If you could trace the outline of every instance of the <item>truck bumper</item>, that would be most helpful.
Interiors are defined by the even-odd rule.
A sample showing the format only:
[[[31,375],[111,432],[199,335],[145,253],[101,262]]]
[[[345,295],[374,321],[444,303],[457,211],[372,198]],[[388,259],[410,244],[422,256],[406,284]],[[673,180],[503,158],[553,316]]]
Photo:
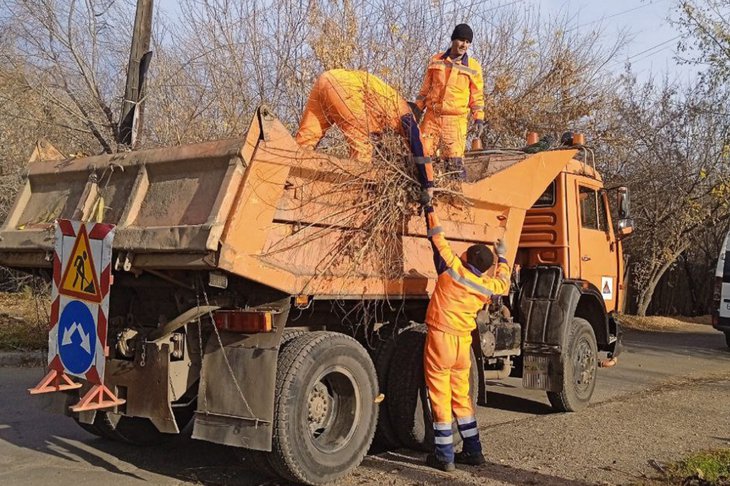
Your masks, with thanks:
[[[721,332],[726,333],[730,333],[730,317],[721,317],[713,313],[712,325],[715,329]]]

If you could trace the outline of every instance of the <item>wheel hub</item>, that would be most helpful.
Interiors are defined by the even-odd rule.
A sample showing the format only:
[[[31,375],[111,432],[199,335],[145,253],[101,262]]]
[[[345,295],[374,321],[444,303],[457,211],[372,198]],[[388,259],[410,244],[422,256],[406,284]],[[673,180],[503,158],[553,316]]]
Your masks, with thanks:
[[[588,342],[583,340],[579,342],[575,356],[576,381],[577,385],[584,387],[589,387],[593,380],[595,372],[595,364],[596,358]]]
[[[324,427],[332,407],[332,399],[324,383],[318,382],[313,387],[310,393],[308,403],[308,421],[313,432]]]

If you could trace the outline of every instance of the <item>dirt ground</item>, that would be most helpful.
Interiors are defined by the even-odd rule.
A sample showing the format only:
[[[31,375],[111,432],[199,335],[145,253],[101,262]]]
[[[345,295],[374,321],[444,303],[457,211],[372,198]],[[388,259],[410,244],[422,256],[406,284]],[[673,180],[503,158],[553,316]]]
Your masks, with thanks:
[[[346,484],[369,484],[380,483],[394,485],[435,484],[469,485],[534,484],[577,486],[591,484],[639,484],[662,475],[656,469],[669,462],[678,460],[691,452],[713,447],[730,447],[730,369],[705,381],[681,380],[649,390],[601,403],[577,414],[555,414],[536,416],[496,426],[481,428],[481,436],[486,446],[487,465],[480,467],[462,467],[453,475],[434,472],[422,465],[422,456],[400,452],[368,457],[355,475]]]

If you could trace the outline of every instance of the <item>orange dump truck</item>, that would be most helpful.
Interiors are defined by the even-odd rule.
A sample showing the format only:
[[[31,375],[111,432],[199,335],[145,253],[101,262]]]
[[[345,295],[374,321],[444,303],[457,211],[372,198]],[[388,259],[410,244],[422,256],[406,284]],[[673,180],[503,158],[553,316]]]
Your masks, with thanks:
[[[326,260],[336,246],[357,236],[336,217],[349,206],[369,205],[362,193],[347,195],[347,176],[361,177],[370,169],[362,164],[302,151],[279,121],[262,109],[258,111],[245,138],[66,160],[48,146],[38,145],[29,165],[26,180],[0,232],[0,264],[53,278],[54,220],[95,221],[116,225],[112,250],[104,383],[120,401],[75,412],[69,408],[90,385],[45,395],[91,433],[131,443],[152,443],[180,431],[193,421],[193,438],[246,449],[244,456],[284,479],[313,485],[334,480],[359,465],[375,437],[383,446],[428,448],[432,442],[422,373],[423,319],[436,274],[422,216],[412,211],[394,235],[398,250],[379,263],[377,247],[353,267],[345,261]],[[472,383],[476,402],[486,403],[485,381],[521,375],[525,387],[544,390],[557,411],[577,411],[590,401],[602,352],[610,359],[619,353],[620,329],[613,313],[620,310],[623,274],[620,234],[629,233],[626,192],[605,190],[595,168],[576,159],[578,148],[533,153],[483,151],[467,156],[468,180],[461,185],[466,203],[436,205],[447,237],[458,253],[474,242],[491,243],[502,237],[510,244],[509,262],[516,262],[511,291],[480,314],[474,340]],[[614,230],[608,198],[614,193],[621,219]]]

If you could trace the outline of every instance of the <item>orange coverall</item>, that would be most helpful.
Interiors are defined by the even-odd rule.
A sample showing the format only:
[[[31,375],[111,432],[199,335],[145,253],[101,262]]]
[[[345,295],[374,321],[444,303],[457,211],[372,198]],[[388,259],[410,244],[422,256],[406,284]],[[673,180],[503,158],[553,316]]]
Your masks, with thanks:
[[[468,116],[470,112],[475,120],[484,120],[484,85],[481,65],[477,61],[466,54],[460,59],[450,59],[450,49],[445,52],[434,55],[429,62],[426,75],[416,101],[418,108],[426,112],[420,127],[423,141],[425,156],[433,156],[440,147],[441,158],[462,158],[465,151]]]
[[[495,278],[484,275],[466,262],[466,256],[459,257],[451,250],[432,206],[427,206],[425,210],[428,233],[434,252],[434,260],[438,274],[436,286],[427,310],[426,321],[428,329],[424,354],[424,366],[426,383],[432,408],[436,455],[443,462],[453,462],[452,412],[456,417],[458,429],[464,440],[464,451],[481,452],[475,415],[469,389],[471,334],[476,327],[476,313],[491,301],[491,296],[504,294],[510,287],[510,269],[505,259],[499,256]]]
[[[371,160],[373,148],[370,138],[371,134],[378,134],[387,129],[397,131],[405,137],[411,151],[416,156],[421,156],[423,151],[416,122],[406,101],[399,95],[397,91],[378,77],[363,71],[336,69],[325,72],[317,79],[308,99],[296,137],[297,144],[308,147],[315,147],[332,125],[337,125],[342,131],[348,143],[351,158],[367,161]]]

